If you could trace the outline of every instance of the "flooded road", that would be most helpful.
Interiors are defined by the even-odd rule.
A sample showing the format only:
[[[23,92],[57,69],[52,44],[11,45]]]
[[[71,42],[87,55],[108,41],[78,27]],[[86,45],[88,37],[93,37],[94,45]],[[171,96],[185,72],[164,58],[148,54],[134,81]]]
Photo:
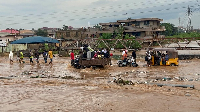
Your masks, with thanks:
[[[1,57],[0,62],[0,77],[3,79],[0,79],[0,112],[8,112],[6,111],[14,112],[18,111],[25,112],[30,111],[41,112],[39,111],[48,112],[53,112],[57,111],[64,112],[91,112],[95,111],[100,112],[116,112],[129,111],[134,112],[153,111],[151,112],[160,111],[164,111],[168,112],[175,111],[187,112],[185,111],[199,112],[200,110],[199,103],[200,105],[200,60],[196,59],[190,60],[181,60],[178,66],[159,66],[145,67],[144,59],[138,59],[139,68],[130,67],[117,67],[117,60],[112,60],[113,65],[95,69],[90,68],[82,69],[75,69],[71,67],[69,58],[59,57],[56,56],[53,60],[53,65],[45,64],[43,59],[40,57],[40,64],[30,64],[28,59],[25,58],[25,64],[18,64],[16,56],[13,64],[10,63],[7,57]],[[155,85],[156,83],[167,84],[194,85],[195,89],[178,87],[165,86],[161,87]],[[120,78],[126,81],[130,81],[134,84],[121,85],[123,84],[116,84],[115,81]]]

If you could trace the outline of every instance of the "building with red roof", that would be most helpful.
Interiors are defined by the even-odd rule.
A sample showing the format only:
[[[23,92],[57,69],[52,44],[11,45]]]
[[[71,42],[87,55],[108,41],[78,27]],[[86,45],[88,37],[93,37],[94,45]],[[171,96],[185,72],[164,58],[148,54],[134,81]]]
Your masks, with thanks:
[[[12,34],[15,35],[19,35],[20,32],[18,30],[12,29],[7,29],[5,30],[1,30],[0,32],[8,33],[12,35]]]

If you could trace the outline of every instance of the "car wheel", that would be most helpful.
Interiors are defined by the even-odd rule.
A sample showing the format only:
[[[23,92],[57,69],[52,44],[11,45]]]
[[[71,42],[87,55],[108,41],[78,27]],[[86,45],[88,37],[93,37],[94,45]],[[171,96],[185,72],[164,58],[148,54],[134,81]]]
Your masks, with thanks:
[[[173,63],[171,63],[170,66],[175,66],[175,64]]]

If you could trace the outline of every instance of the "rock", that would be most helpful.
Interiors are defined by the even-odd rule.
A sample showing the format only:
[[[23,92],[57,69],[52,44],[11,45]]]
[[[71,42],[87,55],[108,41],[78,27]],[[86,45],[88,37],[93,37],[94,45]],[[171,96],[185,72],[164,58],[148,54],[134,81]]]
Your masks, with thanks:
[[[9,77],[0,76],[0,79],[11,79],[13,78]]]
[[[187,93],[186,92],[185,96],[191,96],[191,94]]]
[[[168,81],[173,79],[169,77],[165,77],[164,76],[163,81]]]
[[[11,75],[8,77],[18,77],[15,75]]]
[[[39,78],[39,75],[35,76],[31,76],[30,78]]]
[[[187,81],[194,81],[194,79],[190,79]]]
[[[64,79],[73,79],[75,77],[69,76],[64,76],[60,78]]]

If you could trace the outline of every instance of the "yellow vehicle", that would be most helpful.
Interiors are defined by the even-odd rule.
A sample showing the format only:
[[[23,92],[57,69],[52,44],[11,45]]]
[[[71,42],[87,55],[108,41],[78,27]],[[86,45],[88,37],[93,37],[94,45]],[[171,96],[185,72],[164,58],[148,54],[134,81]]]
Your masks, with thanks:
[[[168,65],[173,66],[177,66],[179,65],[178,58],[178,51],[174,48],[155,48],[151,51],[153,51],[151,55],[152,57],[151,61],[153,62],[150,64],[155,65],[165,65],[170,66]]]

